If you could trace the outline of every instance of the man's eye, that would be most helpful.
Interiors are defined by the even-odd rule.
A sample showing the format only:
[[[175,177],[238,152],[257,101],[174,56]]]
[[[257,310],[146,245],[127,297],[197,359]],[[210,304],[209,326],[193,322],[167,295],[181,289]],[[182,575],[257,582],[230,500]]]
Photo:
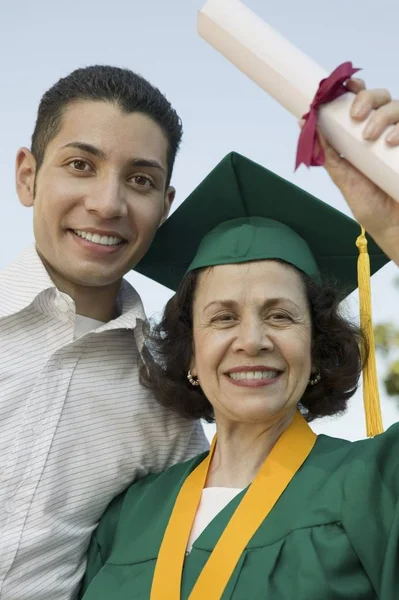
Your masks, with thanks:
[[[154,186],[153,182],[150,178],[143,175],[136,175],[131,178],[131,179],[134,183],[135,184],[140,187],[146,187],[144,188],[152,187]]]

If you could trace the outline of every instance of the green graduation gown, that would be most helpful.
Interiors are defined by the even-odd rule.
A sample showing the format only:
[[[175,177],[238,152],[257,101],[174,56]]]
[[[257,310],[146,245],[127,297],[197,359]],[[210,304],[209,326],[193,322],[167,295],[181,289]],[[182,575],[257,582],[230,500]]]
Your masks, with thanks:
[[[222,600],[399,600],[399,423],[377,438],[352,443],[320,434],[311,453],[244,551],[222,596]],[[206,455],[202,455],[188,462],[177,465],[158,475],[150,475],[133,485],[110,504],[92,538],[88,556],[87,570],[79,597],[85,600],[149,600],[153,573],[158,552],[177,494],[186,477]],[[243,495],[245,489],[220,512],[197,539],[190,554],[186,557],[183,574],[181,599],[186,600],[201,570]]]

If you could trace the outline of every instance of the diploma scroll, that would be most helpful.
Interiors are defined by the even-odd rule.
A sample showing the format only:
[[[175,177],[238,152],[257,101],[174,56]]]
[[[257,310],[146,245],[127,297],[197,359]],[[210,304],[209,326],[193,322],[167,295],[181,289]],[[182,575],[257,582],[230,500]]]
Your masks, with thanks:
[[[238,0],[207,0],[198,17],[198,29],[200,36],[216,49],[282,105],[298,119],[308,112],[321,80],[330,75],[316,63],[269,26]],[[363,139],[362,135],[366,122],[359,123],[350,118],[350,109],[354,95],[348,92],[319,109],[319,126],[333,147],[389,195],[399,202],[399,148],[389,148],[385,141],[386,134],[375,142],[369,142]]]

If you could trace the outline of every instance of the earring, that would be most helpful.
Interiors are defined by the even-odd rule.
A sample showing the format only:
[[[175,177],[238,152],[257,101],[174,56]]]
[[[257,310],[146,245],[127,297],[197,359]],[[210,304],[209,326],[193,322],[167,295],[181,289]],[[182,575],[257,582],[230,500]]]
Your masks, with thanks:
[[[309,380],[309,385],[313,386],[319,383],[321,379],[321,377],[320,373],[317,373],[314,377]]]
[[[199,382],[198,377],[194,376],[191,374],[191,370],[188,370],[187,378],[192,386],[199,386]]]

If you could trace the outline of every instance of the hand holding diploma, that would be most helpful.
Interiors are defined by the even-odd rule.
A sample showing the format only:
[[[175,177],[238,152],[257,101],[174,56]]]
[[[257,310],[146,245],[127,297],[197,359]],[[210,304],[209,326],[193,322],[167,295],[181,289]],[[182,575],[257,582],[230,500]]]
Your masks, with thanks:
[[[297,118],[306,117],[306,126],[301,134],[297,163],[324,165],[335,183],[339,187],[356,218],[392,260],[399,264],[399,104],[393,101],[386,90],[365,91],[364,84],[349,79],[356,71],[349,62],[341,65],[329,75],[326,71],[253,13],[239,0],[207,0],[198,15],[198,30],[200,35]],[[321,147],[318,153],[314,146],[318,130]]]
[[[387,255],[399,266],[399,203],[394,200],[367,177],[336,152],[319,131],[318,135],[319,141],[324,151],[325,159],[324,166],[333,181],[340,190],[348,204],[355,218],[368,232]],[[348,89],[356,94],[355,98],[351,107],[351,117],[360,123],[368,121],[363,130],[363,138],[369,141],[382,140],[391,147],[399,146],[399,101],[392,100],[388,90],[366,90],[363,81],[354,79],[347,82]]]

